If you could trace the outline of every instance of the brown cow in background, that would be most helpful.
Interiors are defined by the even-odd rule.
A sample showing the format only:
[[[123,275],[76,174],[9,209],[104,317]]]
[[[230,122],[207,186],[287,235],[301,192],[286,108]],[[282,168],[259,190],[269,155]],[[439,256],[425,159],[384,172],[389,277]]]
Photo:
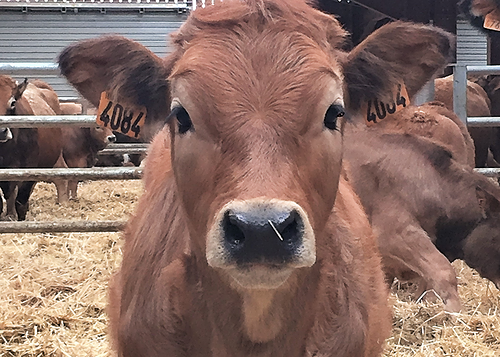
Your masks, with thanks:
[[[69,147],[67,159],[72,167],[90,167],[95,159],[96,152],[112,141],[114,136],[110,130],[98,128],[71,128],[67,129],[55,128],[24,128],[20,129],[11,129],[12,139],[0,144],[0,167],[5,168],[21,167],[26,168],[51,168],[55,166],[67,167],[63,157],[63,147]],[[67,111],[68,106],[62,105],[62,109],[57,95],[50,85],[40,80],[27,81],[17,86],[12,78],[5,76],[0,76],[0,102],[4,107],[5,113],[33,115],[55,115],[63,113],[63,109]],[[29,198],[36,182],[32,181],[18,182],[10,182],[6,181],[0,183],[7,205],[4,219],[11,220],[25,220],[29,205]],[[59,201],[65,201],[68,197],[68,184],[63,180],[53,180],[56,186]],[[76,181],[72,186],[71,197],[76,197]],[[2,206],[0,211],[4,211]]]
[[[470,167],[474,167],[474,143],[466,127],[456,115],[441,102],[430,102],[419,106],[415,106],[411,105],[399,111],[383,120],[377,124],[377,129],[386,133],[393,132],[421,136],[435,140],[452,153],[455,160]]]
[[[116,137],[110,129],[102,127],[96,126],[88,128],[67,127],[62,128],[62,137],[63,143],[62,156],[55,167],[70,168],[86,168],[93,167],[97,160],[97,153],[107,147],[107,145],[116,141]],[[66,194],[58,195],[58,202],[63,202],[69,199],[77,199],[77,192],[78,180],[69,180],[62,183],[61,190],[66,190]],[[78,103],[60,103],[61,114],[68,115],[75,115],[82,114],[82,106]]]
[[[11,129],[13,139],[1,144],[0,149],[1,162],[0,167],[4,168],[15,167],[29,167],[52,168],[59,158],[62,149],[61,134],[61,128],[23,128],[21,129]],[[26,82],[16,87],[14,80],[7,76],[2,76],[3,81],[12,91],[12,114],[41,115],[53,115],[58,114],[60,110],[57,95],[49,85],[41,81]],[[30,181],[22,182],[0,182],[0,186],[7,202],[7,211],[4,219],[14,219],[25,220],[29,205],[29,198],[36,182]]]
[[[347,132],[346,137],[351,138],[346,148],[346,158],[349,162],[352,173],[350,180],[358,193],[378,237],[384,265],[390,282],[395,276],[402,280],[416,279],[419,284],[418,296],[425,291],[433,289],[444,301],[446,310],[457,312],[461,306],[457,291],[455,271],[449,262],[460,258],[500,287],[500,271],[494,261],[500,260],[500,237],[497,230],[485,228],[500,224],[500,192],[494,184],[479,174],[473,172],[470,167],[459,163],[446,148],[435,141],[416,135],[396,133],[385,133],[374,128],[364,131]],[[481,259],[468,259],[468,257],[481,255]],[[355,138],[364,139],[359,142],[351,142]],[[368,150],[375,144],[378,150]],[[475,245],[468,243],[474,237]]]
[[[303,1],[229,1],[192,12],[174,39],[175,51],[164,63],[141,45],[120,37],[105,37],[76,44],[64,50],[59,59],[61,71],[95,106],[102,91],[107,91],[111,100],[148,108],[149,122],[159,122],[168,115],[169,125],[157,135],[151,146],[145,169],[145,191],[135,215],[126,227],[123,266],[112,284],[110,299],[111,331],[119,356],[302,356],[378,356],[391,324],[372,231],[348,182],[340,178],[345,104],[354,117],[368,98],[384,96],[403,78],[410,94],[415,94],[447,61],[451,52],[451,37],[437,28],[398,22],[369,38],[350,55],[340,51],[345,34],[336,20],[309,7]],[[347,88],[349,101],[344,104],[343,88]]]
[[[493,157],[500,162],[500,129],[496,127],[487,127],[483,128],[471,127],[468,130],[474,142],[475,152],[475,167],[485,167],[487,162],[489,149],[492,151]],[[481,85],[468,80],[467,83],[467,115],[473,117],[488,117],[495,114],[491,110],[491,103],[488,95]],[[435,100],[443,103],[448,109],[453,110],[453,76],[449,76],[442,78],[435,79]],[[500,115],[500,110],[497,114]]]

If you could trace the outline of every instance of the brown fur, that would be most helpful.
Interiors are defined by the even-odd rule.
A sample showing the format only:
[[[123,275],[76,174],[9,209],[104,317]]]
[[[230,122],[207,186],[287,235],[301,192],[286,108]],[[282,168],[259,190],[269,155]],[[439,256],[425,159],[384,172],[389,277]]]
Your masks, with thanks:
[[[69,168],[86,168],[94,166],[97,160],[97,153],[106,147],[109,143],[114,142],[116,138],[111,129],[97,126],[89,128],[80,128],[72,127],[62,128],[62,139],[63,143],[62,156],[55,167]],[[59,192],[66,192],[58,195],[58,202],[63,202],[69,199],[77,199],[78,180],[69,180],[60,183]],[[61,114],[70,115],[77,115],[82,113],[82,106],[78,103],[60,103]]]
[[[444,66],[453,56],[454,39],[447,32],[417,24],[410,26],[406,23],[397,21],[381,27],[370,35],[349,54],[345,66],[346,81],[351,84],[348,91],[349,99],[354,110],[359,108],[360,104],[378,96],[382,100],[387,98],[380,97],[380,93],[389,93],[399,83],[403,81],[407,88],[410,99],[414,96],[430,78]],[[376,37],[379,41],[370,41],[370,37]]]
[[[480,30],[494,36],[499,32],[491,30],[483,28],[485,16],[489,13],[496,10],[500,9],[500,0],[462,0],[458,2],[458,7],[460,11],[470,22],[474,26]]]
[[[488,151],[490,148],[495,155],[496,153],[496,159],[500,160],[500,148],[500,132],[498,128],[467,128],[474,142],[475,160],[475,167],[485,167],[488,155]],[[491,103],[485,90],[479,85],[471,81],[467,81],[467,112],[469,117],[482,116],[487,117],[493,115],[490,113]],[[449,76],[435,80],[435,100],[443,103],[448,109],[453,110],[453,76]]]
[[[442,104],[438,102],[433,102],[418,106],[409,106],[389,117],[377,124],[377,128],[386,132],[397,132],[422,136],[436,141],[450,151],[455,159],[462,164],[474,167],[474,144],[465,126],[456,115]]]
[[[374,236],[357,198],[341,174],[342,132],[345,118],[338,119],[335,129],[328,129],[324,121],[329,105],[343,105],[344,90],[350,93],[349,114],[356,116],[360,101],[368,95],[385,96],[404,69],[419,76],[404,75],[405,85],[413,92],[445,65],[451,49],[451,37],[442,31],[419,25],[398,23],[372,36],[349,56],[339,50],[346,35],[335,19],[312,9],[300,0],[230,1],[194,11],[173,39],[176,50],[158,69],[144,69],[144,62],[159,67],[161,62],[134,42],[121,38],[107,38],[73,45],[60,55],[60,64],[63,72],[84,95],[105,90],[129,103],[141,103],[163,118],[169,114],[171,101],[176,106],[182,105],[192,123],[183,133],[179,114],[155,137],[146,160],[144,181],[145,189],[136,214],[126,227],[123,266],[110,285],[110,329],[114,345],[120,356],[301,356],[378,356],[390,328],[390,316]],[[294,269],[281,284],[266,288],[251,288],[238,282],[222,258],[215,266],[211,257],[218,255],[210,247],[218,232],[219,217],[228,204],[256,201],[293,203],[300,207],[314,236],[314,263]],[[259,271],[267,272],[264,279],[276,276],[285,263],[270,271],[262,263],[254,263],[242,274],[255,279]],[[390,33],[403,30],[416,42],[401,46]],[[140,102],[137,91],[155,94],[155,101]],[[110,53],[113,42],[134,51]],[[108,73],[119,73],[119,79],[110,79]],[[149,78],[136,86],[134,78]],[[405,50],[405,57],[391,55]],[[152,73],[169,77],[150,78]],[[171,96],[163,90],[170,86]],[[390,72],[374,74],[373,70]],[[385,76],[390,82],[380,83]],[[360,88],[369,88],[366,95]]]
[[[360,141],[349,140],[345,153],[352,169],[351,181],[360,197],[378,238],[384,267],[390,281],[394,277],[404,280],[416,279],[419,284],[418,296],[425,291],[433,289],[443,300],[448,311],[458,311],[460,307],[455,272],[449,261],[462,258],[471,266],[496,283],[500,282],[500,272],[492,262],[500,258],[497,232],[491,228],[498,225],[499,219],[498,212],[500,193],[497,187],[479,174],[473,172],[470,166],[459,162],[439,141],[431,140],[420,135],[383,132],[377,128],[355,129],[349,128],[346,133],[347,138],[356,138]],[[463,138],[460,132],[455,132],[456,140]],[[489,246],[489,251],[483,248]]]
[[[29,167],[52,168],[61,154],[62,147],[61,136],[61,129],[55,128],[34,128],[30,129],[12,129],[14,139],[0,145],[0,150],[2,158],[2,167]],[[58,113],[59,105],[56,93],[46,84],[40,81],[36,81],[36,85],[29,83],[19,96],[15,94],[17,87],[12,87],[13,80],[5,76],[2,81],[13,90],[12,95],[18,98],[15,105],[15,113],[21,115],[54,115]],[[7,219],[25,219],[28,208],[29,197],[36,182],[1,182],[1,187],[7,201]],[[18,189],[18,195],[14,195],[16,185]]]
[[[9,76],[4,75],[0,75],[0,111],[1,115],[6,115],[10,109],[8,105],[9,101],[13,96],[15,92],[16,88],[16,84],[14,80]]]

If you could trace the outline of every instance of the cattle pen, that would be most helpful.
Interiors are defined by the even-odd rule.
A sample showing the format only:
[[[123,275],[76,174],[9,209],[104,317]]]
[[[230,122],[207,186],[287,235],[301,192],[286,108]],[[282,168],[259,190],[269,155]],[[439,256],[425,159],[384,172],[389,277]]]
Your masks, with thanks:
[[[76,177],[83,180],[93,180],[82,184],[82,198],[65,206],[56,204],[54,188],[48,184],[42,183],[35,188],[29,222],[0,222],[0,243],[3,247],[2,254],[0,281],[5,290],[0,299],[0,356],[73,356],[111,356],[107,334],[106,296],[109,277],[120,266],[122,241],[117,233],[125,223],[121,217],[132,214],[142,188],[138,180],[142,175],[142,168],[124,168],[61,169],[0,169],[0,180],[36,179],[49,181],[55,177],[63,178]],[[391,300],[394,305],[393,332],[383,357],[402,357],[455,356],[468,357],[500,355],[500,319],[497,308],[500,304],[500,294],[494,286],[460,261],[453,263],[459,278],[459,289],[464,305],[464,313],[450,315],[443,312],[441,304],[429,302],[412,302],[410,297],[413,287],[408,284],[394,283]],[[0,117],[0,126],[8,122],[11,127],[24,127],[58,125],[94,126],[95,116],[58,116],[54,117]],[[122,153],[133,149],[137,154],[148,149],[146,144],[109,146],[106,152]],[[481,169],[487,176],[499,176],[499,169]],[[128,179],[107,185],[105,180],[119,180]]]
[[[142,174],[142,168],[133,168],[121,167],[123,168],[53,169],[0,169],[0,181],[18,181],[22,180],[45,181],[50,181],[57,178],[62,179],[76,178],[82,180],[140,179]],[[500,74],[500,66],[478,66],[452,65],[454,74],[453,87],[453,104],[455,113],[467,126],[480,127],[500,126],[500,117],[467,117],[466,110],[466,90],[467,74]],[[0,222],[0,233],[56,232],[105,231],[117,231],[124,227],[125,221],[97,221],[95,222],[36,222]],[[7,126],[14,128],[75,126],[76,127],[91,127],[96,125],[95,116],[91,115],[57,115],[55,116],[0,116],[0,127]],[[42,74],[60,75],[57,63],[0,63],[0,73],[15,76],[34,76]],[[115,144],[104,150],[100,154],[129,153],[144,153],[147,149],[147,144]],[[480,168],[475,170],[489,177],[500,177],[500,168]],[[433,89],[430,90],[432,100]]]
[[[142,175],[142,168],[120,167],[122,168],[88,168],[76,169],[72,168],[36,169],[6,169],[0,170],[0,181],[20,181],[24,180],[43,181],[49,181],[56,179],[102,180],[121,179],[140,179]],[[118,231],[123,228],[125,221],[41,222],[27,222],[0,222],[0,233],[57,232],[89,232]],[[91,127],[96,125],[95,116],[91,115],[59,115],[55,116],[0,116],[0,126],[7,126],[11,128],[54,127],[72,126],[77,127]],[[59,70],[56,64],[52,63],[0,63],[0,73],[15,76],[35,76],[43,74],[59,74]],[[144,144],[114,144],[102,151],[100,155],[113,154],[140,154],[145,152],[147,148]],[[70,98],[83,102],[80,98]],[[86,112],[86,105],[82,109]]]
[[[0,181],[50,181],[57,179],[100,180],[109,180],[140,179],[142,175],[142,167],[107,167],[97,168],[68,168],[34,169],[25,168],[21,169],[0,169]],[[119,221],[43,222],[25,222],[0,222],[0,233],[57,232],[80,232],[117,231],[123,228],[125,221]],[[0,116],[0,126],[4,125],[13,128],[40,127],[58,127],[67,126],[88,127],[95,126],[95,116],[87,115],[74,116],[76,115],[62,116]],[[103,154],[128,153],[145,153],[146,147],[142,144],[116,144],[105,150]]]

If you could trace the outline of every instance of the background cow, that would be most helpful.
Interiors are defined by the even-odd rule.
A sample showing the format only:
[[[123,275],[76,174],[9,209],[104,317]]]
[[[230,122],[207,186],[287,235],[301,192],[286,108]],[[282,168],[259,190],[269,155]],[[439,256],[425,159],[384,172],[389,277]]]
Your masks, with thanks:
[[[399,113],[398,126],[387,130],[385,125],[370,128],[350,127],[346,130],[347,143],[345,152],[352,174],[349,178],[360,198],[378,237],[384,265],[390,282],[395,276],[402,280],[415,279],[419,285],[418,296],[425,291],[432,290],[443,299],[447,311],[459,311],[461,306],[457,291],[455,271],[449,262],[460,258],[499,286],[500,270],[496,262],[500,261],[500,236],[496,230],[500,220],[500,189],[481,175],[474,172],[463,149],[466,145],[467,138],[452,119],[448,119],[448,125],[437,120],[447,119],[428,110],[429,104],[421,107],[409,107]],[[426,124],[440,126],[442,130],[421,130],[422,120],[414,120],[414,112],[427,112]],[[444,137],[439,134],[446,133]]]
[[[60,55],[61,72],[95,105],[104,90],[113,101],[147,107],[150,122],[169,116],[170,124],[155,137],[145,168],[145,191],[136,214],[126,229],[123,266],[114,281],[110,299],[111,329],[120,356],[159,355],[268,356],[378,356],[389,326],[385,291],[380,276],[370,228],[346,180],[338,178],[341,170],[341,137],[344,109],[342,88],[348,88],[349,111],[356,116],[364,102],[393,88],[403,78],[411,96],[449,59],[452,40],[448,33],[425,26],[397,23],[370,37],[349,56],[339,51],[344,35],[337,21],[310,8],[300,1],[226,1],[222,4],[194,11],[174,39],[176,50],[164,63],[139,44],[116,36],[93,40],[70,46]]]
[[[18,167],[29,167],[52,168],[60,156],[62,147],[61,136],[61,130],[57,128],[24,128],[20,129],[11,129],[13,139],[0,144],[1,168]],[[25,82],[17,87],[11,77],[3,76],[4,82],[13,90],[11,105],[13,114],[42,115],[55,115],[60,111],[57,95],[48,84],[41,81],[30,83]],[[5,219],[15,219],[24,220],[29,206],[29,198],[36,182],[30,181],[23,182],[0,182],[0,186],[7,202],[7,210]]]
[[[485,167],[487,162],[489,150],[491,150],[494,158],[500,161],[500,129],[496,127],[475,128],[471,126],[468,130],[474,142],[475,152],[475,167]],[[488,95],[481,85],[467,80],[467,115],[473,117],[488,117],[493,115],[500,115],[500,110],[495,114],[489,109],[492,109],[492,104]],[[435,80],[435,100],[444,103],[448,109],[453,110],[453,76],[449,76]],[[500,102],[497,105],[495,102],[495,109],[500,109]]]
[[[107,145],[116,141],[116,137],[110,129],[95,125],[97,126],[88,128],[68,127],[62,128],[62,138],[63,142],[62,155],[60,159],[55,166],[63,168],[67,167],[74,168],[86,168],[93,167],[97,160],[97,153],[107,147]],[[59,183],[63,186],[59,190],[66,190],[65,194],[58,195],[58,202],[63,202],[69,199],[77,199],[77,192],[78,180],[70,180]],[[61,114],[70,115],[82,114],[82,106],[78,103],[61,103]]]

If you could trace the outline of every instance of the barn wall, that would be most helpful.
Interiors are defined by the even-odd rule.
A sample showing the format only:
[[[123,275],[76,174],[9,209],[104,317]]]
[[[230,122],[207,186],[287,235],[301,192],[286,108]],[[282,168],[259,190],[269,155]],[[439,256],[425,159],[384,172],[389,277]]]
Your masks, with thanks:
[[[475,28],[466,20],[457,20],[457,63],[461,63],[469,65],[484,65],[488,64],[488,40],[486,35]]]
[[[139,13],[139,11],[131,12],[108,12],[103,14],[97,11],[76,13],[72,12],[62,13],[58,11],[32,11],[25,13],[18,11],[0,11],[0,62],[17,63],[22,62],[54,62],[62,49],[74,41],[95,37],[104,34],[120,34],[141,43],[160,56],[165,56],[170,50],[168,43],[168,35],[178,29],[187,16],[176,12]],[[60,96],[76,96],[76,93],[63,77],[52,76],[37,76],[53,86]]]

